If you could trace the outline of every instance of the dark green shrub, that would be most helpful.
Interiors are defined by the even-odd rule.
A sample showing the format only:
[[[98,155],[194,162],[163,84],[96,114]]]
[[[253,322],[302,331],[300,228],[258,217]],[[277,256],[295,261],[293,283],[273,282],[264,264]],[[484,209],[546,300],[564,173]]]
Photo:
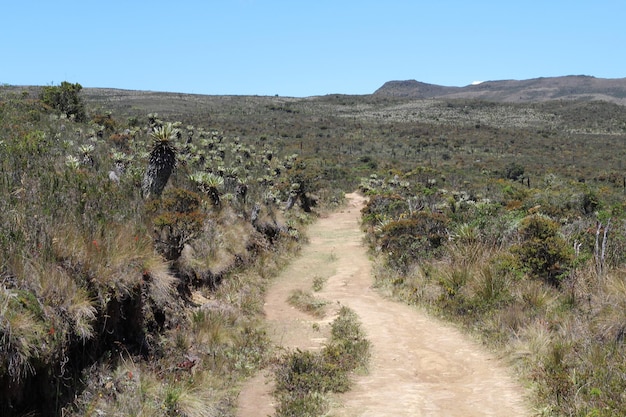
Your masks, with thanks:
[[[369,353],[370,343],[366,338],[355,313],[346,307],[342,307],[337,318],[333,321],[331,332],[333,343],[325,347],[323,354],[327,362],[333,363],[337,367],[345,372],[350,372],[360,367],[365,366],[369,358]],[[338,388],[333,389],[338,392]]]
[[[68,117],[74,117],[76,121],[84,121],[86,118],[85,107],[79,94],[82,89],[81,85],[77,83],[73,84],[65,81],[59,86],[47,86],[43,88],[40,98],[43,103],[63,113]]]
[[[370,156],[368,155],[363,155],[365,156],[361,156],[358,160],[360,163],[364,164],[365,168],[369,169],[370,170],[374,170],[378,168],[378,164],[377,161]]]
[[[580,207],[581,212],[586,215],[594,213],[598,209],[600,205],[599,199],[597,195],[592,190],[588,189],[582,193],[577,196]]]
[[[531,215],[523,219],[518,230],[521,238],[521,243],[513,246],[511,250],[516,255],[521,265],[532,275],[542,279],[554,285],[558,285],[561,279],[569,270],[573,261],[573,255],[572,250],[564,239],[559,233],[559,224],[549,218],[539,215]]]
[[[444,214],[422,211],[413,214],[410,218],[390,222],[383,227],[380,240],[380,247],[385,253],[392,266],[404,269],[412,263],[433,256],[448,238],[447,227],[449,220]]]
[[[325,415],[328,409],[328,401],[319,392],[305,392],[307,393],[299,394],[285,393],[281,394],[276,409],[276,417],[315,417]]]
[[[347,377],[335,363],[331,362],[325,361],[323,356],[317,353],[306,351],[296,350],[285,358],[276,379],[276,389],[279,391],[287,391],[293,393],[298,393],[317,392],[322,393],[334,391],[335,392],[344,392],[348,384]]]
[[[373,227],[383,218],[398,218],[402,213],[406,213],[408,210],[408,204],[404,198],[397,194],[373,195],[362,210],[362,222]]]
[[[505,167],[505,170],[504,175],[506,179],[508,179],[516,181],[522,179],[525,171],[523,166],[516,162],[512,162]]]

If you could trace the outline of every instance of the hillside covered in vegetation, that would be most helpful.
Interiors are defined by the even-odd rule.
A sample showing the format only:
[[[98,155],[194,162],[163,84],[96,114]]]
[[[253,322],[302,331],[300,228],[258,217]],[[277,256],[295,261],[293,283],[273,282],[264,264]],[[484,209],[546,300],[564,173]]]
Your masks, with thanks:
[[[398,81],[389,81],[376,91],[374,95],[407,97],[418,99],[434,98],[441,99],[474,99],[487,100],[495,102],[542,102],[554,100],[579,100],[583,101],[602,100],[624,105],[626,101],[626,78],[608,79],[582,75],[571,75],[559,77],[545,77],[523,80],[506,80],[478,81],[464,87],[449,87],[419,82],[414,80]]]
[[[626,413],[624,335],[626,331],[625,204],[626,107],[607,102],[557,101],[517,104],[458,99],[435,100],[382,96],[331,96],[304,98],[193,95],[97,89],[64,83],[57,87],[0,87],[0,205],[0,249],[3,261],[0,273],[0,415],[37,415],[231,415],[237,384],[269,361],[271,354],[261,324],[263,288],[276,270],[305,240],[304,226],[321,210],[341,204],[342,193],[359,189],[370,198],[362,218],[377,265],[376,282],[382,291],[459,323],[511,360],[535,395],[539,415],[609,416]]]

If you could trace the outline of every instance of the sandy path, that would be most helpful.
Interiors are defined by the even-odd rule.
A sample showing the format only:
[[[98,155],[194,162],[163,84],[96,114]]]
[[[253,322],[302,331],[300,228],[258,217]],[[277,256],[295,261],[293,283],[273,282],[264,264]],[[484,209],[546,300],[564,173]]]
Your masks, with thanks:
[[[338,305],[346,305],[356,312],[372,345],[372,355],[368,371],[365,375],[355,376],[355,384],[351,391],[336,397],[335,406],[329,415],[338,416],[464,416],[531,416],[523,401],[523,391],[507,373],[507,369],[479,345],[452,327],[430,317],[411,307],[385,299],[371,289],[371,265],[361,241],[362,233],[359,228],[359,218],[364,199],[356,194],[348,194],[349,207],[320,220],[309,229],[310,242],[268,290],[265,308],[270,334],[274,343],[287,348],[318,349],[325,340],[325,331],[314,331],[312,323],[318,323],[324,330],[332,319],[332,311],[325,320],[318,320],[289,306],[286,301],[292,290],[298,288],[310,290],[314,277],[328,278],[324,288],[317,295]],[[271,387],[262,373],[247,383],[240,394],[237,417],[267,416],[273,414],[273,399],[270,394]]]

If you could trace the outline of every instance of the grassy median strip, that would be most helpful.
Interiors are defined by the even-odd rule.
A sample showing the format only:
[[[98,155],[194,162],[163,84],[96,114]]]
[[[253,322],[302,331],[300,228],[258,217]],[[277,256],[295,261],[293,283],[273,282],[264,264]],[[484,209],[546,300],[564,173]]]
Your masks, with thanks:
[[[351,375],[355,370],[366,367],[370,354],[370,343],[365,336],[356,313],[343,305],[332,325],[330,342],[318,352],[297,350],[287,353],[277,360],[274,372],[276,386],[274,394],[278,401],[276,416],[317,416],[325,414],[329,409],[326,393],[340,393],[348,391],[351,385]]]

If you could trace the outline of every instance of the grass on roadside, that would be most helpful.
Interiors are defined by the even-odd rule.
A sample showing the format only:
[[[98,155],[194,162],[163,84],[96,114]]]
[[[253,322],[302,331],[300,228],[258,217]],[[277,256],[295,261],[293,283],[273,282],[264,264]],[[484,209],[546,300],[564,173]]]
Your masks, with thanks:
[[[292,291],[288,299],[289,304],[297,308],[318,318],[322,318],[326,313],[326,306],[330,303],[327,301],[314,296],[311,292],[297,289]]]
[[[329,407],[328,400],[325,395],[330,392],[339,393],[348,391],[351,386],[350,374],[367,365],[370,353],[370,343],[366,338],[356,314],[344,305],[339,311],[337,318],[332,322],[331,340],[320,352],[314,352],[297,350],[286,354],[278,359],[274,371],[276,386],[274,394],[278,401],[276,412],[276,417],[291,416],[317,416],[326,414]]]
[[[327,280],[328,279],[320,276],[315,276],[313,279],[313,286],[312,286],[314,291],[317,292],[321,291],[323,288],[323,287]]]

